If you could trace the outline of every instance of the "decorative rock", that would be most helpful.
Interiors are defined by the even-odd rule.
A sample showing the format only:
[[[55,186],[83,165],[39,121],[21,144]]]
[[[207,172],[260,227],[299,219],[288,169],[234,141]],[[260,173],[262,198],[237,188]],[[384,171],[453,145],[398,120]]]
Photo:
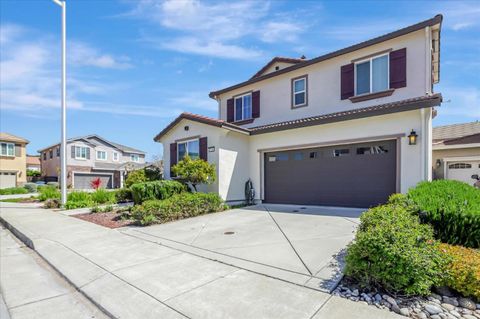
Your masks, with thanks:
[[[476,305],[471,299],[467,298],[459,298],[458,301],[459,305],[464,308],[466,308],[470,310],[476,310]]]
[[[440,287],[436,287],[435,290],[438,295],[449,297],[453,297],[454,295],[452,291],[447,287],[446,286],[442,286]]]
[[[377,302],[380,302],[382,299],[381,295],[377,293],[374,297]]]
[[[455,306],[451,304],[446,303],[442,303],[441,306],[445,309],[449,311],[454,310],[455,310]]]
[[[411,314],[410,313],[409,309],[404,307],[405,308],[400,308],[399,311],[400,314],[407,317]]]
[[[440,301],[442,300],[442,297],[440,295],[433,293],[429,296]]]
[[[439,315],[441,319],[447,319],[448,318],[446,314],[444,313],[440,313],[437,315]]]
[[[388,308],[389,309],[391,308],[391,304],[385,300],[383,300],[379,303],[382,303],[380,304]]]
[[[460,312],[459,314],[456,310],[452,310],[451,312],[450,310],[450,314],[457,318],[461,318]]]
[[[356,297],[359,296],[359,292],[358,289],[356,289],[352,291],[351,294]]]
[[[479,311],[480,309],[480,303],[478,303],[477,305],[476,303],[476,307]]]
[[[477,319],[477,317],[474,317],[476,316],[465,314],[467,315],[463,315],[463,318],[468,319]]]
[[[384,299],[393,306],[393,305],[397,305],[397,303],[395,299],[389,296],[386,296],[388,297]]]
[[[457,299],[452,297],[445,297],[445,296],[441,299],[443,299],[443,303],[445,303],[450,304],[454,306],[458,306],[459,304]]]
[[[438,315],[431,315],[430,318],[433,319],[440,319],[442,318]]]
[[[418,319],[426,319],[428,318],[426,314],[423,312],[418,313],[416,316]]]
[[[442,312],[442,309],[436,305],[431,304],[427,304],[425,305],[425,309],[430,315],[434,315]]]
[[[472,311],[468,309],[464,308],[463,308],[459,311],[464,315],[471,315],[472,313]]]
[[[396,304],[391,304],[392,306],[391,305],[391,310],[398,314],[400,314],[400,310],[399,306],[395,303]]]

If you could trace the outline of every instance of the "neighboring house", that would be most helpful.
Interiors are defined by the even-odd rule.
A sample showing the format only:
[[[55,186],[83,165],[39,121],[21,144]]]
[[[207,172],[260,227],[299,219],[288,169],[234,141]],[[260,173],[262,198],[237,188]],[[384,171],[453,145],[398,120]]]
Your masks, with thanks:
[[[29,142],[28,140],[5,132],[0,132],[0,188],[4,188],[15,187],[23,184],[27,181],[26,168],[26,146]]]
[[[436,179],[452,179],[462,181],[472,185],[476,182],[470,177],[474,174],[480,175],[480,121],[475,122],[456,124],[437,127],[433,128],[433,177]]]
[[[118,188],[123,186],[123,180],[126,166],[133,166],[142,165],[145,161],[145,152],[133,148],[109,141],[97,135],[89,135],[67,140],[67,185],[72,188],[79,189],[87,189],[91,188],[90,182],[96,178],[100,178],[102,182],[102,187],[109,188]],[[41,168],[42,176],[48,178],[55,177],[60,178],[60,144],[56,144],[39,150],[41,162]]]
[[[441,95],[433,93],[433,86],[439,80],[440,34],[442,15],[394,32],[312,59],[297,59],[275,58],[247,81],[213,92],[209,96],[218,102],[218,120],[184,112],[159,133],[154,140],[163,144],[166,179],[171,177],[170,168],[186,155],[206,160],[216,165],[217,179],[213,185],[204,186],[202,190],[218,192],[228,202],[244,200],[245,182],[251,178],[256,192],[256,199],[263,202],[365,207],[384,202],[392,192],[405,192],[420,181],[431,179],[431,124],[434,106],[441,105]]]
[[[27,165],[27,170],[36,171],[40,172],[41,170],[40,156],[31,155],[27,155],[26,161]]]

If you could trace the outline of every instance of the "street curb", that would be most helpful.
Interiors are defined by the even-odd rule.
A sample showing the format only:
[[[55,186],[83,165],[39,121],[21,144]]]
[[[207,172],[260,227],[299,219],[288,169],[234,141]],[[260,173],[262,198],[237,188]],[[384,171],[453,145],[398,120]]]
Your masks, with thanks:
[[[43,260],[61,277],[65,279],[74,289],[80,293],[86,298],[102,312],[107,316],[113,319],[117,318],[107,310],[101,305],[92,298],[79,287],[74,283],[65,275],[53,264],[38,251],[35,248],[33,240],[23,233],[16,228],[0,215],[0,223],[28,247],[34,251]],[[9,319],[9,317],[6,318]]]

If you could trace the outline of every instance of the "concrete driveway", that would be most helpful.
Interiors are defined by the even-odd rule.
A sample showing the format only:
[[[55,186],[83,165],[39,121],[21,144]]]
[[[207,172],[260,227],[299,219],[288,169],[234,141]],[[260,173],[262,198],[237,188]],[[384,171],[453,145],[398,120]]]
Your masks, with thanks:
[[[362,209],[264,204],[246,208],[232,210],[144,228],[133,227],[123,231],[131,235],[179,249],[231,265],[301,285],[324,291],[331,291],[341,277],[343,251],[348,243],[352,240]]]

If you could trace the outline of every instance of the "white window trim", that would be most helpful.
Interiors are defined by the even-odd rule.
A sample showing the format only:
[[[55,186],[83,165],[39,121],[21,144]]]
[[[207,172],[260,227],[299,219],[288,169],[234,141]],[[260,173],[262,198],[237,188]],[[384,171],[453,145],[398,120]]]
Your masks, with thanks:
[[[4,142],[0,143],[0,156],[7,157],[15,157],[15,145],[16,144],[7,142]],[[1,144],[6,144],[6,151],[7,153],[5,154],[1,153]],[[13,154],[8,154],[9,146],[11,145],[13,149]]]
[[[366,94],[378,93],[376,92],[372,92],[373,77],[372,75],[373,67],[373,63],[372,63],[374,59],[384,56],[387,56],[387,87],[386,91],[390,89],[390,72],[389,74],[390,69],[390,65],[389,52],[387,53],[381,54],[361,60],[355,62],[354,65],[354,90],[355,96],[368,95]],[[357,93],[357,64],[361,64],[368,61],[370,62],[369,69],[370,75],[369,92],[358,94]],[[377,91],[380,92],[382,91]]]
[[[137,154],[130,154],[130,160],[133,162],[140,162],[140,156]],[[133,157],[136,157],[137,159],[138,160],[133,160],[132,156]]]
[[[113,152],[112,156],[112,160],[115,161],[119,161],[119,153],[117,152]]]
[[[96,160],[103,161],[107,161],[108,157],[107,151],[103,150],[96,150]],[[105,153],[105,158],[99,158],[99,152],[101,152]]]
[[[85,151],[85,157],[83,157],[77,156],[77,149],[83,148],[84,149],[88,149],[88,147],[84,146],[75,146],[75,159],[78,160],[87,160],[87,151]],[[79,152],[80,154],[83,152]]]
[[[292,104],[294,108],[303,106],[307,105],[307,76],[296,79],[293,80],[292,89],[293,93],[292,96],[292,100],[293,98]],[[304,103],[300,104],[295,104],[295,95],[300,93],[305,93]],[[295,83],[302,80],[304,80],[305,84],[304,85],[304,90],[303,90],[296,92],[295,91]]]
[[[177,143],[177,161],[180,161],[179,149],[178,145],[180,144],[184,144],[186,145],[185,149],[186,153],[187,156],[188,154],[188,142],[198,141],[199,149],[199,154],[200,152],[200,145],[199,138],[192,138],[194,139],[185,140],[178,142]]]
[[[253,100],[252,93],[251,92],[237,96],[234,97],[234,122],[248,120],[253,118]],[[249,117],[247,118],[245,117],[244,110],[245,110],[244,105],[243,97],[248,96],[248,95],[252,96],[250,98],[251,103],[250,107],[251,113]],[[236,100],[238,99],[242,99],[242,108],[241,106],[242,112],[242,119],[237,119],[236,105],[237,107]]]

